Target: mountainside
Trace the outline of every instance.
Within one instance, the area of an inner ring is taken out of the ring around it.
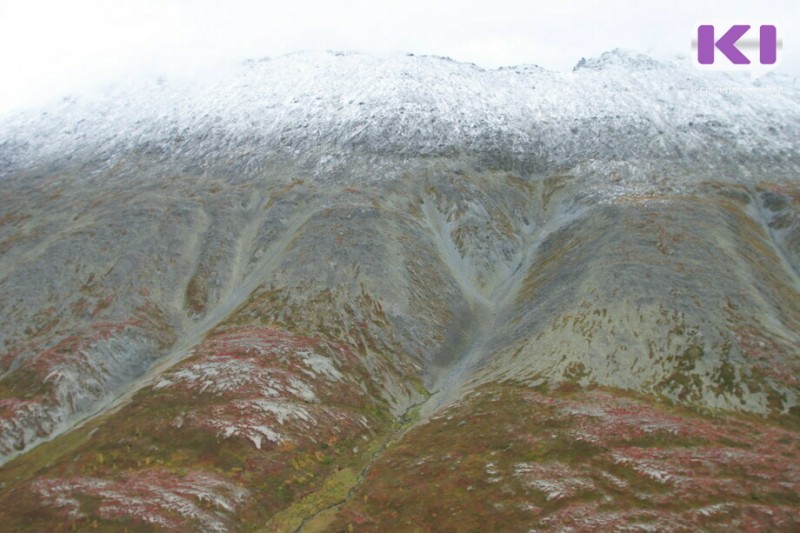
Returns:
[[[800,527],[800,86],[777,75],[755,85],[738,77],[697,72],[687,65],[615,50],[560,74],[529,66],[488,70],[438,57],[306,53],[247,63],[216,84],[157,82],[112,88],[94,98],[69,98],[44,109],[0,116],[0,404],[0,523],[10,531],[106,530],[235,531],[401,530],[448,531],[773,529],[791,531]]]

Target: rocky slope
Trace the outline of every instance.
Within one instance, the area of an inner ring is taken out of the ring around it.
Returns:
[[[572,73],[556,73],[529,66],[491,70],[434,57],[301,54],[248,63],[215,85],[156,83],[114,88],[97,99],[66,99],[44,110],[0,118],[0,368],[0,521],[12,530],[106,529],[207,530],[345,530],[594,529],[797,528],[800,400],[800,90],[791,79],[774,77],[760,84],[616,50],[578,64]]]

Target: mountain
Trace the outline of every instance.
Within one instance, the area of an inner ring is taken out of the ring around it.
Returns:
[[[0,117],[0,479],[0,522],[10,530],[312,531],[633,530],[757,529],[797,530],[800,500],[800,88],[793,79],[772,74],[755,83],[727,74],[698,72],[688,65],[615,49],[561,74],[530,65],[489,70],[435,56],[305,53],[249,62],[214,83],[145,81]]]

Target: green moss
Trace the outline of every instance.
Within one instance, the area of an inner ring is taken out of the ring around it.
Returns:
[[[743,380],[751,393],[764,393],[766,396],[767,404],[770,410],[771,415],[779,417],[784,414],[785,405],[788,399],[785,393],[778,390],[775,386],[774,380],[758,367],[751,367],[749,376]]]
[[[685,351],[682,357],[677,358],[677,365],[680,370],[693,370],[695,367],[697,362],[703,357],[704,353],[703,348],[697,345],[690,345]]]
[[[564,378],[574,381],[579,381],[590,374],[586,368],[582,362],[573,362],[564,369],[563,374]]]
[[[701,346],[691,345],[681,354],[667,357],[666,361],[673,364],[673,371],[669,376],[657,383],[654,387],[655,392],[676,398],[680,401],[686,401],[697,402],[702,400],[703,382],[701,377],[694,372],[697,362],[705,355]]]
[[[726,394],[734,395],[743,402],[744,393],[735,368],[729,361],[725,361],[718,367],[717,367],[711,377],[712,381],[716,384],[711,389],[718,395]]]
[[[419,404],[412,407],[407,411],[403,415],[400,422],[402,428],[409,427],[414,424],[420,420],[420,416],[422,405],[423,404]]]
[[[295,501],[285,509],[276,514],[265,527],[264,531],[284,532],[295,531],[304,521],[326,509],[345,499],[352,487],[356,485],[358,479],[356,474],[351,468],[345,468],[330,475],[319,489]]]
[[[425,387],[421,380],[417,378],[412,380],[412,383],[416,391],[422,396],[426,398],[430,398],[431,394],[429,390]]]
[[[186,306],[192,311],[196,313],[202,313],[205,309],[208,297],[208,292],[206,284],[202,281],[200,272],[198,272],[191,278],[187,286],[185,294]]]

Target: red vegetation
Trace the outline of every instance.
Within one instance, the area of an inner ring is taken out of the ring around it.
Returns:
[[[611,390],[565,389],[543,393],[519,386],[493,385],[484,387],[410,430],[401,441],[374,464],[363,484],[339,510],[332,530],[345,530],[351,525],[361,531],[415,531],[518,530],[591,531],[633,528],[663,531],[716,529],[796,531],[800,526],[797,509],[800,504],[800,438],[797,433],[757,419],[719,413],[711,418]]]

